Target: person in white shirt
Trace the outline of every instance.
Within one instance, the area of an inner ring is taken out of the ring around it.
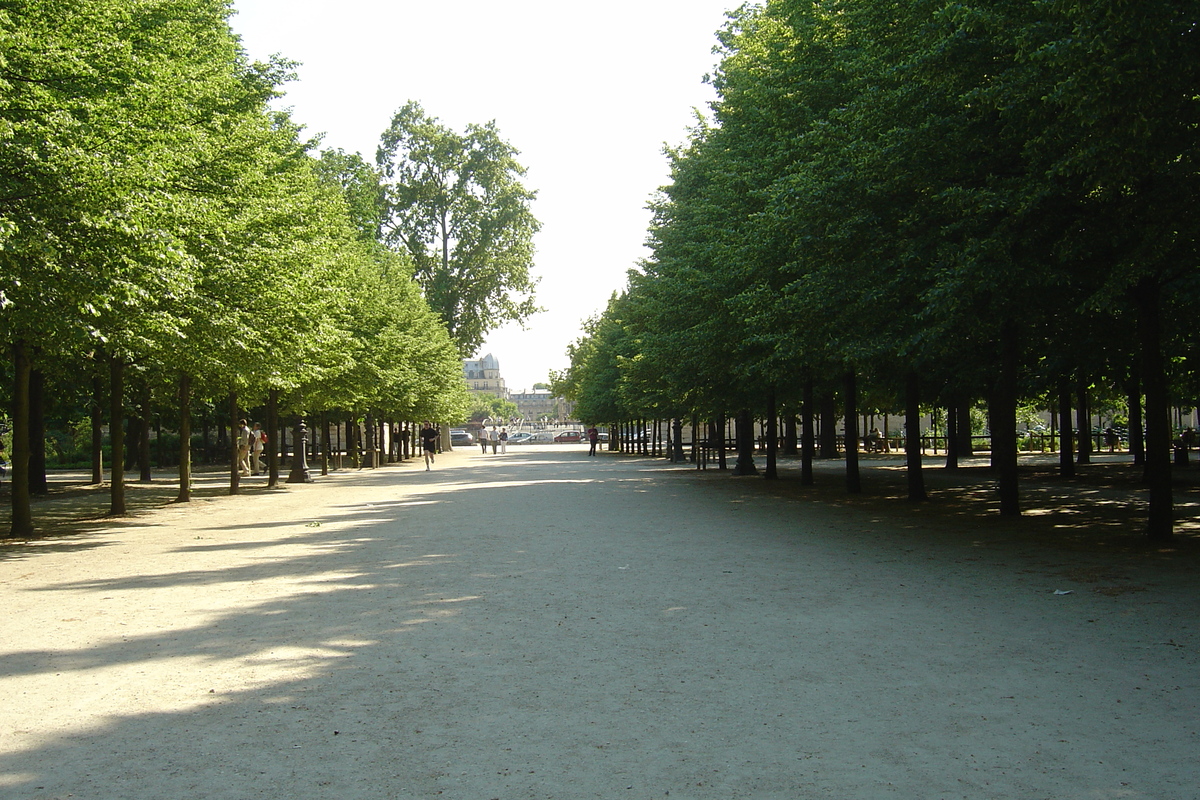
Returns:
[[[240,420],[240,426],[238,431],[237,454],[238,461],[237,466],[240,476],[250,476],[250,464],[249,460],[250,452],[250,441],[251,433],[246,420]]]
[[[253,425],[250,435],[251,465],[253,474],[257,475],[266,471],[266,467],[262,462],[262,457],[265,447],[265,441],[266,437],[261,428],[261,423],[256,422]]]

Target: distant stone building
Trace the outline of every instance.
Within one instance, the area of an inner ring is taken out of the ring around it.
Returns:
[[[501,375],[498,360],[490,353],[480,359],[476,360],[463,360],[463,377],[470,392],[474,394],[489,394],[506,400],[511,399],[504,379]]]
[[[545,418],[552,420],[565,421],[573,419],[573,404],[562,398],[554,396],[546,389],[536,389],[528,392],[511,393],[509,399],[517,405],[522,418],[536,421]]]

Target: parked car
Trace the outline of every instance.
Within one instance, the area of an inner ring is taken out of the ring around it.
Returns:
[[[463,429],[451,429],[450,434],[452,446],[467,446],[475,443],[475,439],[470,432]]]
[[[578,443],[584,440],[582,432],[575,430],[577,431],[563,431],[554,437],[554,441],[557,443]]]
[[[510,434],[508,440],[508,444],[522,444],[528,442],[534,438],[534,434],[529,432],[522,431]]]

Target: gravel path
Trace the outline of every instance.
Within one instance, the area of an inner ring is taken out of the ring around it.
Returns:
[[[880,520],[870,511],[761,496],[762,481],[674,468],[660,461],[586,456],[586,447],[512,448],[507,456],[482,456],[472,449],[443,456],[429,473],[419,463],[335,476],[301,488],[215,499],[149,513],[98,533],[0,548],[0,602],[8,611],[0,657],[0,798],[338,798],[452,798],[456,800],[823,798],[1145,798],[1177,800],[1200,797],[1200,591],[1191,568],[1072,559],[1043,550],[990,544],[966,531],[953,538]],[[1087,584],[1110,577],[1123,589],[1096,593]]]

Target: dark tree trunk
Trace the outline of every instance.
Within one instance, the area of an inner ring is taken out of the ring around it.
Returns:
[[[814,391],[812,378],[808,376],[805,380],[803,388],[801,414],[801,484],[809,486],[814,484],[813,462],[815,453],[814,420]]]
[[[1174,538],[1173,523],[1174,519],[1170,453],[1170,418],[1166,374],[1161,342],[1161,324],[1160,289],[1148,278],[1139,283],[1134,294],[1138,317],[1137,322],[1141,358],[1140,371],[1145,399],[1146,457],[1144,475],[1149,494],[1147,534],[1152,543],[1168,543]]]
[[[155,466],[160,469],[164,469],[169,465],[164,447],[164,438],[162,435],[162,422],[161,415],[157,415],[154,421],[155,445]]]
[[[227,410],[229,418],[230,442],[229,456],[230,460],[230,479],[229,494],[234,495],[239,494],[240,482],[239,453],[239,441],[241,437],[239,421],[238,397],[236,392],[231,392],[228,397],[227,404]]]
[[[820,425],[819,457],[832,459],[838,457],[836,423],[838,418],[837,414],[836,397],[831,391],[821,396],[819,403]]]
[[[103,484],[103,415],[104,411],[103,392],[103,379],[98,375],[93,375],[92,396],[90,404],[91,434],[91,484],[98,485]]]
[[[41,370],[34,368],[30,372],[29,412],[30,410],[29,433],[30,459],[29,468],[30,491],[35,496],[46,496],[49,491],[47,472],[45,409],[45,375]]]
[[[35,534],[32,517],[32,496],[30,488],[30,378],[32,367],[28,350],[24,342],[18,341],[13,346],[14,377],[12,451],[10,464],[12,477],[11,482],[12,506],[10,536],[14,538],[30,538]]]
[[[797,418],[794,413],[789,412],[784,416],[783,454],[789,456],[794,456],[799,454],[799,445]]]
[[[750,409],[743,409],[738,415],[735,426],[738,457],[732,474],[738,476],[754,475],[758,472],[754,462],[754,427],[752,415]]]
[[[368,412],[365,418],[365,433],[366,443],[364,455],[364,466],[368,468],[376,468],[378,459],[378,444],[376,438],[376,429],[375,418],[372,412]]]
[[[1002,324],[1000,347],[1000,361],[997,379],[989,409],[991,423],[993,466],[998,472],[999,508],[1001,516],[1019,516],[1021,512],[1019,495],[1016,429],[1018,344],[1016,326],[1010,320]]]
[[[280,418],[276,413],[276,422],[278,429],[276,433],[279,453],[279,469],[281,472],[287,459],[287,425],[286,421]]]
[[[1081,378],[1077,386],[1076,426],[1078,430],[1077,455],[1077,464],[1089,464],[1093,446],[1091,432],[1090,411],[1087,382]]]
[[[1140,377],[1140,370],[1135,369],[1126,386],[1126,393],[1128,398],[1129,442],[1129,447],[1134,465],[1145,465],[1145,443],[1143,427],[1142,400],[1142,393]]]
[[[947,449],[945,469],[950,470],[957,470],[959,466],[959,460],[961,448],[960,420],[956,406],[950,406],[947,410],[946,427]],[[916,376],[910,373],[909,380],[917,380]],[[906,419],[907,417],[907,404],[906,406]]]
[[[124,473],[124,432],[123,421],[124,363],[115,356],[109,358],[110,378],[110,435],[111,453],[110,516],[120,516],[126,513]]]
[[[861,493],[861,477],[859,468],[857,395],[856,374],[851,370],[844,375],[844,413],[845,427],[844,436],[846,481],[847,491],[851,493]]]
[[[905,441],[908,500],[915,502],[925,501],[927,497],[923,474],[923,459],[921,450],[920,427],[920,391],[919,376],[915,370],[910,370],[906,375],[905,412],[906,436]],[[957,428],[956,421],[951,422],[948,416],[948,423]],[[953,447],[947,447],[953,453]]]
[[[771,389],[768,393],[767,402],[766,425],[766,456],[767,460],[764,478],[770,480],[778,479],[777,463],[778,449],[778,426],[775,389]]]
[[[973,435],[973,424],[971,416],[972,402],[963,400],[957,408],[957,427],[959,434],[960,449],[958,454],[960,458],[971,458],[974,454]]]
[[[727,419],[724,414],[719,414],[716,420],[716,428],[715,445],[717,449],[718,461],[718,470],[723,471],[728,469],[726,446],[726,439]]]
[[[1060,435],[1059,466],[1060,476],[1064,478],[1073,478],[1076,474],[1074,455],[1074,442],[1073,427],[1071,415],[1072,401],[1069,378],[1064,377],[1059,380],[1058,391],[1058,408]]]
[[[268,488],[277,487],[279,475],[279,449],[282,443],[277,437],[281,428],[278,412],[279,390],[271,389],[268,394],[267,419],[267,428],[271,433],[273,441],[268,441],[266,450],[268,462]]]
[[[150,433],[151,429],[151,391],[148,379],[143,379],[140,387],[139,408],[139,421],[140,425],[138,462],[140,473],[140,482],[147,483],[152,482]]]
[[[330,436],[328,411],[321,411],[321,474],[326,477],[329,473],[329,464]]]
[[[180,415],[179,434],[179,489],[176,502],[189,502],[191,498],[190,490],[192,469],[191,458],[191,375],[182,374],[179,381],[179,411]]]
[[[673,421],[673,449],[672,460],[676,463],[682,463],[685,459],[682,441],[682,420],[676,417]],[[693,428],[693,438],[697,434]]]

